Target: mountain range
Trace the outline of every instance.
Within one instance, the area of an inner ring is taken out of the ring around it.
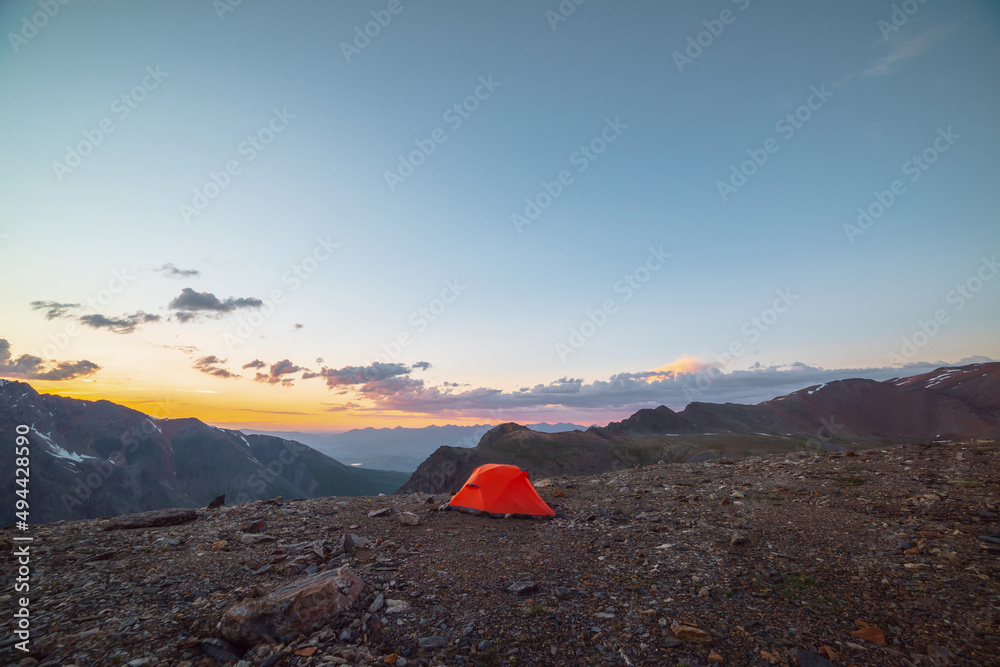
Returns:
[[[230,503],[283,496],[287,498],[308,498],[333,495],[374,495],[394,492],[409,476],[405,473],[349,467],[296,441],[214,427],[195,419],[155,419],[135,410],[106,401],[89,401],[39,393],[26,383],[0,379],[0,430],[11,443],[0,451],[0,526],[14,521],[15,432],[25,429],[29,444],[29,499],[31,523],[117,515],[167,507],[202,507],[222,493]]]
[[[526,469],[533,479],[557,475],[587,475],[664,461],[679,462],[808,449],[834,450],[920,441],[1000,439],[1000,362],[941,368],[925,374],[888,380],[847,379],[809,387],[756,405],[692,403],[678,413],[664,406],[640,410],[622,421],[586,428],[574,424],[434,426],[417,429],[358,429],[340,434],[247,433],[208,425],[196,419],[158,419],[108,401],[89,401],[39,393],[26,383],[0,379],[0,431],[13,437],[20,425],[30,443],[30,521],[37,523],[116,515],[168,507],[202,507],[222,493],[230,503],[282,496],[293,498],[423,492],[439,493],[457,490],[475,467],[487,463],[511,463]],[[0,448],[0,526],[14,520],[14,446]],[[380,462],[406,467],[420,459],[413,474],[345,465],[307,444],[333,451],[349,462]]]
[[[472,448],[495,424],[481,424],[469,426],[450,425],[415,428],[398,427],[390,428],[377,428],[369,427],[338,433],[325,432],[251,431],[246,432],[278,437],[303,443],[336,459],[352,465],[359,464],[367,467],[401,471],[411,473],[441,445]],[[530,429],[541,432],[557,432],[587,428],[579,425],[567,423],[539,423],[527,425]]]
[[[879,382],[866,379],[846,379],[813,386],[756,405],[692,403],[678,413],[664,406],[640,410],[625,420],[598,427],[559,433],[541,433],[514,423],[503,424],[486,433],[475,448],[440,447],[421,465],[397,493],[457,491],[473,469],[485,463],[510,463],[526,469],[533,479],[557,475],[590,474],[654,463],[660,460],[680,462],[814,448],[827,450],[878,446],[916,441],[949,441],[973,438],[1000,439],[1000,363],[981,363],[958,367],[943,367],[924,374]]]

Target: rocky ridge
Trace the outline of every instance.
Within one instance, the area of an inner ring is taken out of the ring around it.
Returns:
[[[811,452],[696,463],[660,464],[592,476],[536,480],[538,491],[559,515],[547,521],[493,519],[439,510],[447,496],[412,495],[260,501],[180,513],[33,526],[31,652],[26,658],[7,640],[0,645],[3,664],[100,666],[453,665],[986,665],[1000,653],[1000,477],[1000,442],[975,441],[951,444],[923,444],[845,453]],[[12,531],[3,531],[4,591],[12,589]],[[239,624],[250,617],[261,629]]]

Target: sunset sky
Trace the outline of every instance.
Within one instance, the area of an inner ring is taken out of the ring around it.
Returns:
[[[120,402],[160,417],[196,417],[230,427],[314,430],[500,421],[602,423],[663,403],[678,410],[692,400],[758,402],[818,382],[845,377],[889,378],[962,362],[1000,358],[1000,164],[1000,6],[992,1],[807,3],[751,0],[597,2],[265,2],[55,3],[0,2],[0,127],[4,145],[0,167],[0,377],[27,380],[39,391]]]

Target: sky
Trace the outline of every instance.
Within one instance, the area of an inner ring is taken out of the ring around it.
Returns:
[[[750,0],[695,2],[422,2],[391,0],[353,3],[216,1],[68,3],[8,0],[0,5],[0,134],[0,377],[29,381],[38,391],[120,402],[158,417],[195,417],[229,427],[340,430],[355,427],[522,421],[606,422],[661,403],[678,410],[691,401],[757,403],[811,384],[847,377],[885,379],[946,365],[1000,358],[1000,224],[1000,87],[1000,6],[986,0],[808,3]]]

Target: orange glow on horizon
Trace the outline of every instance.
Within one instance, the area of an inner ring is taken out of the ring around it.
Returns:
[[[711,366],[701,361],[696,357],[687,355],[683,355],[674,361],[653,370],[651,372],[664,376],[672,374],[703,372]]]
[[[488,418],[453,415],[443,418],[439,415],[360,408],[343,409],[325,396],[296,388],[281,388],[264,385],[214,384],[218,389],[176,387],[143,387],[137,382],[102,382],[91,380],[49,381],[10,379],[29,383],[39,394],[51,394],[89,401],[107,400],[157,418],[195,418],[209,424],[232,429],[275,431],[341,431],[364,427],[387,428],[402,426],[409,428],[448,424],[477,425],[494,421]]]

